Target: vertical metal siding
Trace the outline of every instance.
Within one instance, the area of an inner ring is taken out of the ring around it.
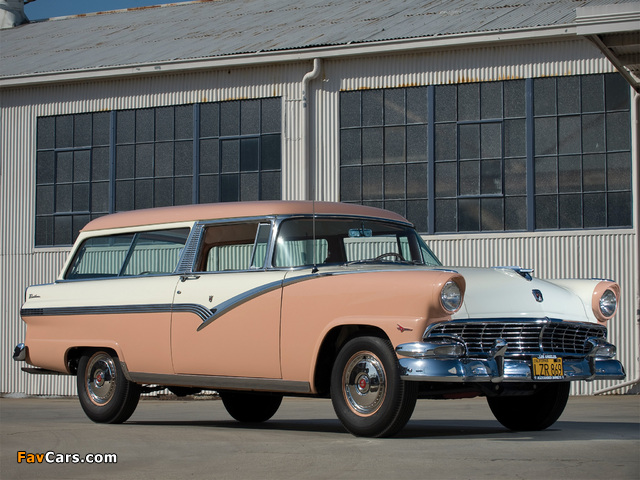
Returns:
[[[239,68],[189,73],[5,90],[0,111],[1,155],[0,312],[3,335],[0,347],[0,392],[20,392],[30,394],[75,395],[74,379],[57,376],[29,376],[19,371],[19,365],[9,359],[14,346],[24,339],[24,326],[18,314],[26,285],[53,282],[64,262],[68,249],[34,249],[36,120],[39,116],[278,96],[282,98],[282,199],[299,199],[306,192],[301,150],[302,77],[312,68],[312,62],[303,62],[251,68]],[[412,54],[341,60],[324,60],[322,74],[310,83],[312,172],[317,200],[339,200],[339,94],[341,90],[400,87],[545,76],[612,72],[613,68],[589,42],[578,39],[574,41],[532,43],[508,46],[496,45],[425,51]],[[510,234],[486,236],[434,237],[428,240],[445,263],[464,265],[518,264],[535,268],[539,277],[612,277],[624,287],[620,314],[611,323],[609,338],[616,344],[630,380],[638,378],[638,327],[635,321],[635,295],[638,290],[637,251],[637,234],[636,230],[570,232],[559,234]],[[578,385],[577,393],[589,393],[613,382]],[[633,158],[637,164],[637,146]]]

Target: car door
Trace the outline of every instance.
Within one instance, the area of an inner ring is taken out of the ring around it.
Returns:
[[[263,268],[271,225],[254,221],[211,225],[204,228],[193,272],[180,278],[175,292],[171,326],[171,347],[174,373],[182,374],[267,378],[281,378],[280,365],[280,313],[282,281],[286,272],[280,271],[268,271]]]

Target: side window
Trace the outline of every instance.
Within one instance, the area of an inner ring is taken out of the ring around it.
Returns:
[[[286,221],[281,225],[276,246],[274,264],[275,267],[295,267],[323,263],[330,255],[327,237],[314,239],[313,224],[311,220],[305,219],[303,220],[292,220]],[[315,233],[320,236],[320,231]]]
[[[254,222],[246,223],[239,223],[209,226],[204,228],[203,239],[196,270],[202,272],[213,272],[247,270],[253,268],[263,268],[270,231],[270,224]]]
[[[189,234],[189,228],[163,230],[89,238],[81,245],[64,279],[82,279],[161,274],[171,273],[175,270],[181,253]]]
[[[122,276],[133,276],[172,273],[175,269],[181,253],[189,233],[189,229],[177,229],[172,230],[149,232],[137,234],[130,249],[125,263],[121,272]]]

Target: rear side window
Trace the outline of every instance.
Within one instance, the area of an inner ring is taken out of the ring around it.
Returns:
[[[205,228],[199,257],[196,267],[196,271],[205,272],[239,271],[262,268],[264,264],[271,227],[269,223],[248,222],[228,224],[212,225]]]
[[[79,279],[102,278],[164,274],[172,273],[176,267],[190,231],[188,228],[181,228],[91,238],[83,242],[65,276],[68,280]]]

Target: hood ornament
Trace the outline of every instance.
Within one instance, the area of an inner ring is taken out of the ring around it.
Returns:
[[[536,301],[540,303],[543,302],[543,296],[541,291],[533,288],[532,293]]]

